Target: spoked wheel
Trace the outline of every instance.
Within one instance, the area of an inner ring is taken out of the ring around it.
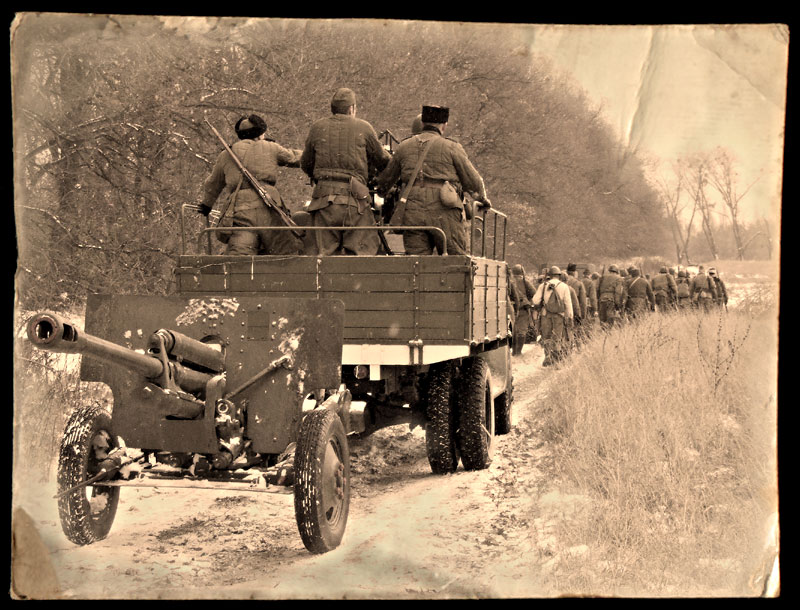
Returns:
[[[336,413],[327,409],[312,410],[303,420],[299,430],[295,456],[295,472],[294,499],[296,520],[303,543],[310,552],[319,554],[332,550],[340,544],[345,530],[349,510],[350,492],[350,465],[348,444],[343,425]]]
[[[458,466],[458,455],[456,451],[456,416],[452,396],[452,387],[455,368],[449,361],[431,365],[426,384],[427,388],[426,407],[427,411],[426,434],[426,447],[427,455],[433,474],[444,474],[454,472]]]
[[[495,426],[495,418],[489,383],[489,366],[485,359],[473,357],[463,361],[457,397],[459,416],[459,424],[457,432],[458,445],[465,470],[485,469],[491,464]]]
[[[60,450],[57,475],[58,490],[61,492],[85,481],[100,471],[100,462],[118,445],[111,431],[111,415],[100,406],[88,406],[77,409],[70,418],[66,427]],[[112,525],[118,505],[120,488],[107,486],[87,486],[58,497],[58,506],[62,530],[68,539],[77,545],[86,545],[106,537]]]

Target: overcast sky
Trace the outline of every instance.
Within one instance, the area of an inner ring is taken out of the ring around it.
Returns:
[[[755,25],[603,26],[536,26],[531,33],[531,48],[533,52],[550,56],[560,68],[570,73],[604,109],[608,120],[632,145],[659,157],[665,166],[680,154],[712,149],[718,145],[729,148],[741,163],[740,192],[759,178],[740,204],[750,218],[775,216],[780,206],[788,40],[788,29],[782,26],[759,24]]]

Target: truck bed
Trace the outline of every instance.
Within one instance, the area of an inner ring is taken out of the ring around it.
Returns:
[[[424,349],[427,356],[416,361],[411,354],[411,363],[427,363],[471,353],[508,339],[507,264],[502,261],[470,256],[258,256],[182,255],[176,270],[177,290],[183,296],[201,295],[233,297],[239,295],[265,294],[274,297],[298,297],[341,300],[345,306],[343,363],[349,360],[348,353],[357,362],[370,361],[359,350],[380,346],[383,362],[409,363],[409,347]]]

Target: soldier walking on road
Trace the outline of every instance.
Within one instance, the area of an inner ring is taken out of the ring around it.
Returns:
[[[674,309],[677,305],[677,284],[666,266],[662,266],[658,275],[655,276],[652,281],[652,288],[659,311],[665,311],[668,309]]]
[[[574,315],[574,330],[572,339],[575,344],[582,340],[584,332],[583,325],[587,318],[587,297],[585,287],[581,281],[576,276],[577,265],[573,263],[569,263],[567,267],[567,271],[563,279],[576,295],[576,305]]]
[[[534,285],[525,277],[524,266],[517,264],[512,267],[509,286],[515,314],[512,342],[512,355],[521,355],[531,321],[532,302],[535,292]]]
[[[631,266],[628,270],[630,277],[630,281],[628,285],[627,292],[626,310],[631,318],[635,318],[649,311],[654,311],[655,307],[655,298],[650,284],[645,278],[641,277],[639,269]]]
[[[718,307],[727,309],[728,297],[726,287],[723,281],[719,276],[715,268],[711,267],[708,271],[708,275],[713,284],[715,291],[715,303]]]
[[[676,283],[677,305],[679,309],[689,309],[691,306],[691,294],[690,281],[688,276],[688,272],[684,270],[680,270],[678,273],[678,277]]]
[[[417,226],[432,226],[440,228],[445,235],[448,254],[467,254],[467,232],[463,222],[465,215],[463,193],[472,193],[482,207],[491,207],[482,178],[470,161],[461,145],[444,135],[449,118],[449,108],[436,106],[422,106],[422,132],[402,141],[388,165],[378,177],[378,193],[384,195],[400,180],[403,184],[403,191],[408,190],[405,210],[401,212],[403,201],[399,202],[390,224]],[[421,230],[406,230],[403,235],[406,254],[423,255],[433,252],[443,253],[443,245],[441,237],[438,233]],[[417,171],[420,159],[422,163]]]
[[[586,317],[590,322],[597,314],[598,307],[597,296],[597,284],[593,280],[592,275],[588,269],[583,270],[583,277],[582,281],[586,295],[587,303]]]
[[[548,270],[548,280],[539,285],[533,299],[533,306],[540,313],[539,321],[543,347],[545,352],[544,366],[548,366],[562,359],[565,353],[565,329],[573,324],[573,304],[568,285],[560,280],[561,271],[556,265]]]
[[[692,279],[690,285],[690,291],[693,305],[699,308],[706,312],[710,312],[715,301],[716,297],[716,293],[713,281],[708,276],[705,271],[703,266],[700,266],[697,274]]]
[[[285,226],[277,212],[269,208],[250,182],[243,175],[226,149],[218,155],[211,174],[203,184],[204,197],[200,206],[200,213],[208,216],[217,200],[232,213],[232,227]],[[275,187],[279,166],[299,167],[300,151],[285,148],[266,136],[267,125],[260,116],[253,114],[236,121],[235,128],[239,141],[232,145],[231,149],[243,165],[259,182],[275,203],[288,212],[279,192]],[[303,244],[289,231],[230,231],[227,243],[226,254],[239,255],[275,254],[299,254]]]
[[[311,126],[300,161],[301,168],[311,179],[314,186],[311,202],[308,208],[315,227],[332,227],[327,231],[315,231],[318,254],[329,255],[340,251],[345,254],[374,255],[378,250],[379,238],[376,231],[347,231],[346,227],[364,227],[375,226],[368,185],[372,172],[383,171],[391,157],[381,144],[373,127],[367,122],[356,117],[357,106],[355,92],[346,88],[339,88],[331,100],[331,116],[315,121]]]
[[[610,265],[608,269],[599,279],[598,290],[598,295],[599,319],[602,325],[607,326],[612,326],[620,323],[620,315],[624,311],[626,292],[623,278],[619,275],[619,271],[616,265]]]

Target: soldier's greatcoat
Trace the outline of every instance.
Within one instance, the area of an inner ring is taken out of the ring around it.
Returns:
[[[407,225],[440,227],[445,234],[448,254],[466,254],[467,236],[462,222],[464,213],[463,201],[455,207],[445,204],[441,197],[442,185],[447,181],[457,190],[460,200],[463,192],[471,192],[485,198],[485,186],[482,178],[472,164],[463,148],[458,142],[446,137],[434,126],[426,125],[421,133],[407,138],[398,144],[395,154],[378,179],[378,193],[385,194],[399,181],[405,186],[412,178],[412,174],[426,144],[433,140],[409,194],[402,224]],[[442,249],[441,238],[437,233],[422,231],[405,231],[403,237],[406,254],[429,254],[434,249],[441,253]]]
[[[367,185],[372,174],[384,170],[391,156],[381,145],[374,129],[368,122],[348,114],[334,114],[313,123],[308,134],[299,165],[315,184],[309,209],[314,226],[338,227],[371,226],[375,224]],[[320,254],[332,254],[342,247],[351,253],[368,255],[377,253],[379,239],[377,233],[370,231],[332,231],[316,231],[318,250]]]
[[[660,309],[665,309],[669,306],[677,302],[677,285],[675,279],[667,272],[661,272],[652,279],[652,287],[656,302]]]
[[[270,210],[242,173],[227,151],[222,151],[218,156],[211,173],[203,185],[203,204],[212,207],[217,199],[224,203],[229,197],[233,210],[233,226],[284,226],[277,213]],[[299,167],[300,151],[288,149],[271,140],[244,139],[232,144],[231,149],[244,166],[260,183],[274,201],[285,208],[281,195],[275,187],[279,166]],[[294,254],[300,252],[301,244],[289,231],[242,232],[231,232],[227,254]]]

